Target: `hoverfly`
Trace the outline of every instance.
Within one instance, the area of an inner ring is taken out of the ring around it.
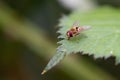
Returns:
[[[79,21],[75,21],[77,22],[73,22],[75,23],[73,24],[71,29],[67,31],[66,35],[67,35],[68,40],[72,37],[73,37],[81,33],[82,31],[87,30],[91,28],[90,26],[79,26]]]

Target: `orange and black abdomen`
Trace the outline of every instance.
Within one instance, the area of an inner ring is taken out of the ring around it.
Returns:
[[[78,30],[78,32],[80,32],[84,30],[84,28],[83,27],[79,27]]]

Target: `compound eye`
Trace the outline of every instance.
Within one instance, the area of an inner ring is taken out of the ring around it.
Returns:
[[[67,34],[68,37],[73,37],[73,36],[72,33],[73,35],[72,31],[68,31]]]
[[[73,34],[71,33],[69,33],[70,37],[73,37]]]

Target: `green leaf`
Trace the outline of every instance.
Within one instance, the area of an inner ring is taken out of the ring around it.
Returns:
[[[70,15],[67,17],[64,16],[60,21],[60,25],[59,23],[60,28],[58,32],[61,35],[57,38],[63,38],[62,40],[58,42],[58,43],[62,46],[58,47],[56,55],[50,61],[45,69],[46,70],[48,70],[56,64],[62,59],[62,57],[64,52],[67,56],[68,55],[72,53],[76,53],[82,51],[83,51],[83,54],[94,55],[95,58],[103,58],[101,57],[107,58],[111,56],[115,56],[116,58],[116,62],[117,64],[120,63],[120,29],[120,10],[115,9],[108,7],[103,7],[90,12],[86,12],[82,13],[78,12],[74,12]],[[89,30],[87,30],[82,32],[78,35],[74,37],[69,40],[67,40],[66,32],[70,29],[75,21],[80,21],[80,26],[85,26],[87,25],[93,27]],[[63,50],[64,50],[63,53],[61,53],[59,52]],[[57,56],[59,53],[59,57]],[[47,67],[49,66],[50,68]],[[63,48],[60,48],[61,47]],[[52,65],[49,65],[50,64]]]

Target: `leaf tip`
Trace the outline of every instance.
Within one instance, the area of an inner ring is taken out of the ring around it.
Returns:
[[[48,71],[44,70],[43,70],[41,74],[42,75],[46,73]]]

